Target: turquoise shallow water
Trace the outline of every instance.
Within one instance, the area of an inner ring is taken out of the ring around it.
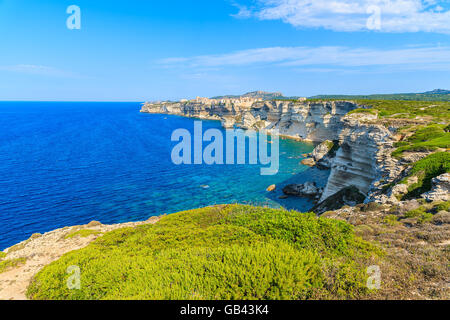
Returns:
[[[174,165],[171,160],[171,151],[176,142],[171,142],[170,138],[174,129],[183,127],[193,132],[194,120],[175,116],[140,114],[140,103],[116,103],[0,102],[0,250],[27,238],[33,233],[41,233],[69,225],[85,224],[95,219],[107,224],[148,219],[152,216],[221,203],[245,203],[275,207],[282,206],[305,211],[312,206],[307,199],[294,199],[278,200],[282,186],[294,182],[317,181],[320,186],[325,183],[329,172],[311,169],[300,164],[303,154],[314,150],[312,145],[289,140],[280,140],[280,172],[273,176],[260,176],[260,165]],[[223,131],[219,121],[203,121],[203,129],[216,128]],[[264,190],[271,184],[279,185],[275,193],[269,193]]]

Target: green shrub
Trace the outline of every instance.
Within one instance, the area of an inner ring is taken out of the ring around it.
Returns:
[[[421,217],[426,211],[424,207],[419,207],[419,208],[412,210],[409,211],[405,213],[405,217],[408,218],[412,218]]]
[[[5,256],[6,258],[6,253],[2,251],[0,251],[0,259],[4,258]]]
[[[429,212],[428,211],[425,206],[422,206],[417,209],[409,211],[405,214],[405,217],[408,218],[418,218],[418,222],[421,223],[423,223],[431,221],[433,217],[433,214]]]
[[[435,212],[444,211],[450,211],[450,201],[445,201],[447,202],[443,202],[438,204],[434,207]]]
[[[157,224],[120,229],[107,233],[83,249],[71,252],[41,270],[28,289],[28,297],[35,299],[307,299],[323,297],[328,298],[352,298],[369,294],[365,285],[367,275],[365,269],[370,260],[381,255],[379,250],[354,235],[352,226],[344,222],[291,211],[236,205],[229,205],[188,211],[163,217]],[[68,277],[67,268],[73,265],[79,266],[81,271],[81,290],[69,290],[66,285]]]
[[[391,225],[389,226],[394,226],[399,224],[398,220],[398,216],[392,214],[388,214],[383,218],[383,222],[386,224]]]
[[[423,213],[418,221],[419,223],[423,223],[430,222],[432,220],[433,216],[433,214],[428,212],[424,212],[426,213]]]

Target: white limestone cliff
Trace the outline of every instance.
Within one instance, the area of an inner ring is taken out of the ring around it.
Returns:
[[[265,129],[271,132],[278,130],[279,134],[294,138],[310,141],[321,142],[325,140],[336,140],[342,128],[341,118],[358,106],[354,103],[343,101],[314,102],[310,101],[261,101],[253,98],[225,99],[220,100],[203,98],[182,102],[145,103],[140,112],[153,113],[163,113],[214,120],[220,120],[225,128],[239,127],[245,129]]]
[[[177,102],[147,103],[143,105],[141,112],[152,113],[163,113],[214,120],[220,120],[225,128],[265,129],[271,132],[276,130],[282,135],[307,141],[320,142],[329,141],[339,141],[340,146],[334,158],[327,163],[331,168],[330,177],[322,195],[321,201],[347,187],[354,186],[371,201],[376,200],[373,194],[380,193],[381,185],[386,181],[391,181],[397,177],[402,169],[390,155],[395,141],[394,133],[383,125],[378,123],[376,114],[364,113],[347,113],[360,107],[356,103],[347,101],[286,101],[281,100],[263,101],[251,98],[229,99],[216,100],[216,99],[198,98],[190,101]]]

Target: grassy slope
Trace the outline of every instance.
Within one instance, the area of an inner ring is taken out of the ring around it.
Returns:
[[[448,126],[434,123],[426,126],[419,126],[412,128],[414,133],[409,137],[405,140],[397,143],[395,146],[399,148],[392,154],[395,157],[399,157],[406,151],[433,151],[439,148],[447,149],[450,148],[450,132],[448,132]]]
[[[381,94],[377,95],[322,95],[311,97],[311,99],[343,99],[347,100],[350,99],[352,100],[357,99],[380,100],[386,100],[417,101],[450,101],[450,94]]]
[[[353,298],[361,298],[369,294],[366,284],[366,267],[379,258],[380,251],[354,235],[351,225],[344,222],[291,211],[236,205],[227,205],[183,212],[163,217],[158,224],[117,230],[106,234],[87,247],[67,254],[38,273],[28,290],[28,297],[38,299],[266,299]],[[66,284],[69,276],[66,271],[72,264],[81,268],[81,290],[68,290]]]
[[[406,183],[409,177],[416,176],[417,178],[417,182],[412,184],[413,185],[408,186],[408,193],[404,197],[404,199],[410,199],[418,197],[423,193],[424,193],[432,189],[432,179],[444,173],[450,173],[450,152],[438,152],[430,155],[420,160],[414,164],[412,168],[407,177],[403,179],[401,183]]]
[[[358,97],[354,97],[350,99],[307,99],[310,101],[327,101],[346,100],[350,100],[374,110],[378,110],[380,118],[407,118],[412,119],[418,117],[429,117],[437,122],[450,120],[450,101],[413,101],[391,100],[361,99],[356,98]]]

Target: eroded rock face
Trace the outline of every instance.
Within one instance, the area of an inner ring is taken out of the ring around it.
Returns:
[[[332,163],[330,176],[321,199],[323,201],[343,189],[350,186],[354,186],[369,199],[376,192],[380,190],[378,182],[382,179],[386,181],[395,179],[400,173],[402,169],[391,156],[395,139],[390,131],[385,127],[376,123],[364,122],[359,121],[355,114],[342,118],[344,127],[340,134],[339,141],[340,147]]]
[[[335,155],[333,151],[334,149],[335,144],[334,142],[330,140],[326,140],[317,146],[311,154],[315,162],[316,167],[320,169],[330,169]]]
[[[404,168],[395,159],[390,156],[393,150],[393,143],[398,140],[388,128],[378,123],[376,114],[360,113],[348,114],[348,112],[359,107],[356,103],[345,101],[261,101],[252,99],[242,100],[229,100],[197,99],[195,100],[179,102],[147,103],[143,105],[141,112],[174,114],[205,119],[220,120],[225,128],[263,129],[290,137],[310,141],[321,142],[309,159],[305,159],[302,163],[324,169],[331,168],[331,173],[327,184],[320,200],[322,201],[349,186],[355,186],[362,194],[366,195],[366,201],[382,201],[386,196],[382,191],[382,185],[395,179]],[[333,158],[326,156],[332,141],[337,141],[340,147]]]
[[[203,98],[194,100],[179,102],[146,103],[142,107],[141,112],[148,113],[155,113],[172,114],[203,119],[220,120],[225,128],[238,127],[244,129],[265,129],[269,132],[277,131],[282,135],[305,140],[321,142],[328,139],[333,140],[337,139],[342,128],[342,118],[350,111],[358,107],[355,103],[343,101],[326,101],[322,102],[300,101],[259,101],[254,99],[220,100]]]
[[[333,146],[335,144],[330,140],[326,140],[320,144],[313,150],[312,155],[312,156],[316,162],[320,160],[327,155]]]
[[[433,184],[432,188],[429,192],[422,194],[422,198],[424,198],[428,201],[430,202],[435,201],[450,201],[450,173],[446,173],[434,178],[433,177],[432,184]]]

